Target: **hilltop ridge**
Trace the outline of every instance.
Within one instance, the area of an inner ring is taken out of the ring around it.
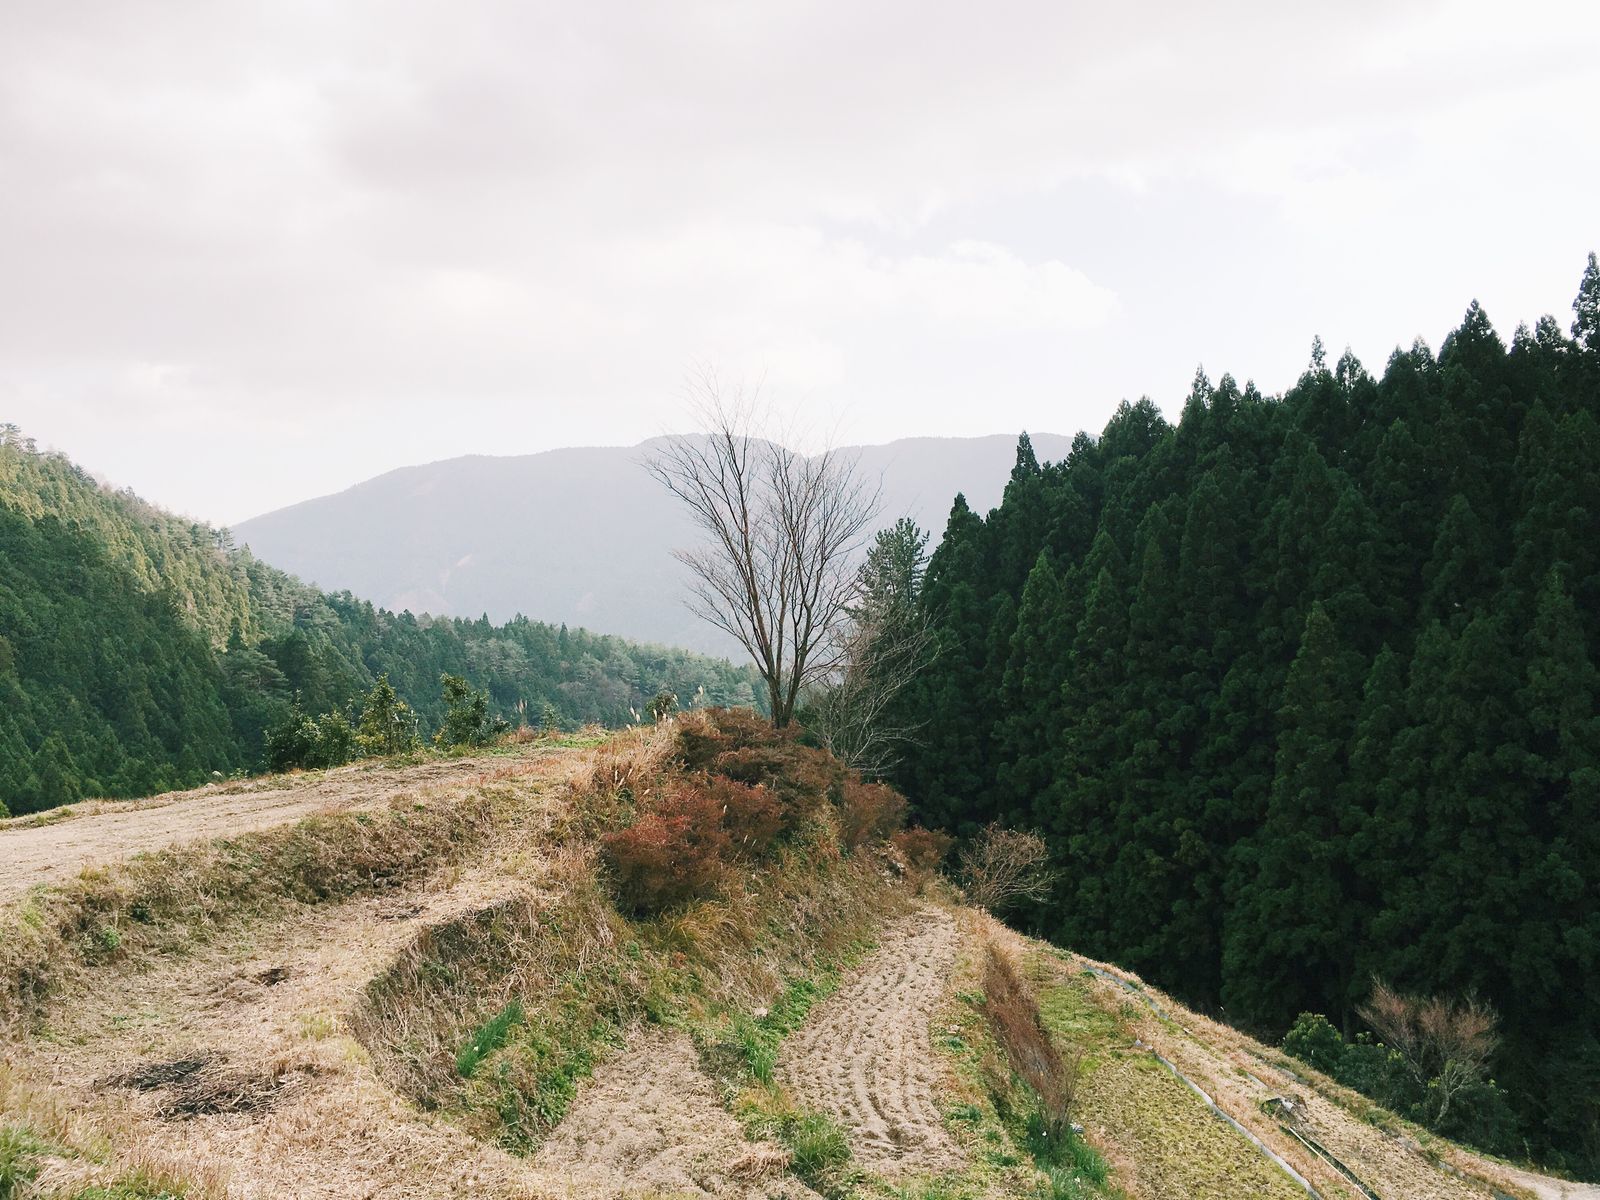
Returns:
[[[583,447],[504,457],[477,455],[400,468],[328,496],[319,497],[241,522],[232,529],[236,539],[263,557],[328,589],[347,589],[397,610],[504,620],[518,612],[618,635],[723,655],[735,650],[728,638],[695,619],[683,606],[684,579],[671,551],[694,543],[695,533],[678,505],[671,504],[640,464],[652,442],[630,447]],[[866,477],[884,479],[882,524],[907,514],[932,531],[942,528],[953,497],[961,491],[980,512],[999,503],[1014,449],[1015,434],[976,438],[909,438],[877,446],[850,447]],[[1064,457],[1072,439],[1045,433],[1034,437],[1044,452]]]

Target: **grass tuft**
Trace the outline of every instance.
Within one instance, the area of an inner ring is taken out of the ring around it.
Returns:
[[[38,1155],[42,1148],[38,1142],[19,1126],[5,1125],[0,1127],[0,1200],[13,1200],[36,1176],[39,1168]]]
[[[520,1002],[513,999],[485,1022],[459,1052],[456,1061],[457,1070],[461,1077],[470,1079],[484,1059],[502,1047],[506,1042],[514,1026],[520,1024],[523,1018],[523,1010]]]

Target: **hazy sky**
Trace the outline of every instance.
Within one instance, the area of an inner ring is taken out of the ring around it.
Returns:
[[[694,362],[766,377],[770,395],[831,414],[849,440],[1100,427],[1119,399],[1147,394],[1174,413],[1198,363],[1280,391],[1302,370],[1313,333],[1379,369],[1396,342],[1440,341],[1476,296],[1504,334],[1548,311],[1566,324],[1587,251],[1600,247],[1600,5],[1590,0],[1163,4],[840,2],[637,3],[7,0],[0,4],[0,417],[158,502],[223,523],[344,486],[394,466],[462,454],[630,442],[683,425],[679,386]]]

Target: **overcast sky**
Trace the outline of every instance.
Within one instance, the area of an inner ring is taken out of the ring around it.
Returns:
[[[840,2],[634,3],[6,0],[0,6],[0,417],[159,503],[225,524],[408,464],[465,453],[518,453],[574,444],[625,444],[684,425],[680,386],[695,362],[765,379],[770,396],[829,415],[848,440],[1100,427],[1118,400],[1147,394],[1175,414],[1197,364],[1282,391],[1304,367],[1313,333],[1378,370],[1397,342],[1440,341],[1476,296],[1504,334],[1551,311],[1566,325],[1587,251],[1600,247],[1600,5],[1590,0],[1163,4]]]

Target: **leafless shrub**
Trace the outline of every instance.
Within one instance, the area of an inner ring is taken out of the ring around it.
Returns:
[[[931,625],[923,613],[896,614],[892,622],[878,615],[859,619],[845,633],[837,676],[818,692],[808,718],[810,729],[826,750],[870,779],[883,776],[897,764],[904,748],[916,741],[916,728],[895,717],[895,702],[907,687],[935,659],[937,643]]]
[[[879,531],[858,570],[838,668],[807,700],[809,729],[832,754],[868,778],[880,778],[889,772],[908,746],[915,744],[921,722],[898,701],[912,681],[937,658],[938,644],[931,617],[921,604],[929,535],[908,518],[901,518],[893,526]]]
[[[1000,913],[1022,901],[1040,901],[1047,898],[1058,874],[1049,867],[1049,850],[1043,838],[1032,832],[1006,828],[994,822],[960,852],[959,859],[959,877],[971,903],[993,913]]]
[[[1403,994],[1376,977],[1368,1001],[1356,1009],[1361,1018],[1398,1054],[1420,1090],[1435,1097],[1434,1124],[1444,1121],[1455,1098],[1463,1091],[1483,1081],[1498,1045],[1498,1017],[1492,1006],[1471,996],[1461,1000]]]
[[[1046,1135],[1053,1141],[1065,1136],[1070,1126],[1081,1062],[1081,1050],[1065,1059],[1044,1025],[1036,997],[1008,954],[992,942],[987,944],[983,985],[986,1017],[1014,1072],[1037,1094]]]

